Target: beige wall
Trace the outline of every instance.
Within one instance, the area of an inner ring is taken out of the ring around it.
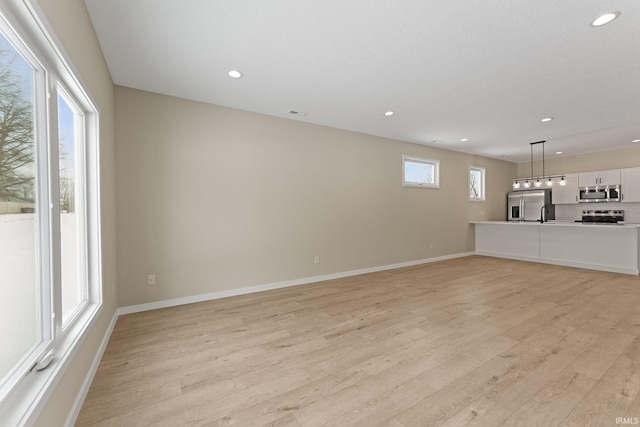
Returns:
[[[36,423],[37,427],[64,426],[79,391],[115,311],[116,305],[115,289],[116,285],[115,228],[115,155],[114,132],[114,93],[113,84],[82,0],[37,0],[54,32],[97,106],[100,112],[101,198],[102,210],[102,259],[104,292],[104,309],[84,343],[80,348]]]
[[[633,144],[626,148],[584,154],[572,156],[560,156],[546,157],[544,167],[545,171],[545,175],[551,175],[614,169],[636,167],[640,166],[640,144]],[[531,163],[527,162],[518,164],[517,171],[518,177],[531,177]],[[542,176],[542,165],[540,160],[534,163],[534,176]],[[602,145],[607,145],[604,141]]]
[[[473,230],[468,224],[469,220],[504,219],[505,195],[516,172],[516,164],[434,148],[164,96],[116,86],[118,234],[118,293],[120,307],[214,292],[466,252],[474,249]],[[441,160],[441,190],[402,188],[401,157],[405,154]],[[487,167],[487,203],[468,202],[467,180],[469,164]],[[157,274],[157,286],[146,286],[146,275]],[[320,264],[313,264],[315,255],[320,256]]]
[[[518,165],[490,159],[172,98],[123,88],[116,88],[118,178],[116,183],[113,86],[82,0],[37,0],[48,21],[100,110],[103,279],[105,308],[35,425],[40,426],[63,425],[116,308],[115,288],[117,279],[120,305],[128,305],[459,253],[473,250],[474,242],[469,220],[503,219],[511,177],[528,175],[528,164]],[[401,154],[441,159],[442,187],[439,191],[401,188]],[[638,166],[640,146],[608,157],[598,153],[547,162],[548,173]],[[487,203],[467,202],[467,168],[469,164],[487,167]],[[158,284],[152,288],[145,285],[147,273],[158,274]],[[116,200],[118,204],[118,273],[116,278]],[[312,263],[315,255],[322,257],[319,265]]]

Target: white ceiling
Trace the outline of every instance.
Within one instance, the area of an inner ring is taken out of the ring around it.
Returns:
[[[466,152],[518,162],[530,161],[530,142],[546,140],[546,158],[559,151],[569,155],[635,145],[631,141],[640,138],[640,0],[547,0],[525,1],[503,0],[321,0],[85,0],[115,84],[119,85],[281,117]],[[589,25],[599,14],[615,10],[623,12],[618,19],[598,29]],[[226,73],[235,68],[245,75],[240,79],[231,79]],[[555,118],[549,123],[539,121],[548,115]],[[389,118],[383,114],[389,109],[396,113]],[[540,158],[539,150],[534,147],[534,158]],[[289,110],[305,113],[294,116]]]

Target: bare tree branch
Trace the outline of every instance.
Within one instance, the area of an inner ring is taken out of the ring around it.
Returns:
[[[0,49],[0,200],[6,200],[15,198],[24,199],[33,199],[34,164],[35,160],[33,130],[33,108],[31,100],[25,95],[21,86],[19,73],[16,63],[18,57],[16,52],[11,52],[5,49]]]

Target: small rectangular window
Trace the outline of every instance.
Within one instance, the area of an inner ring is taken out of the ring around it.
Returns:
[[[439,160],[428,159],[406,156],[403,156],[403,185],[405,186],[427,188],[439,188]]]
[[[470,166],[469,169],[469,200],[474,201],[485,201],[485,169],[480,167]]]

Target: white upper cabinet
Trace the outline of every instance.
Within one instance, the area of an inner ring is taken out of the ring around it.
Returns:
[[[579,176],[579,187],[584,187],[600,185],[619,185],[621,182],[621,173],[619,169],[615,170],[600,171],[580,173]]]
[[[621,182],[622,202],[640,202],[640,168],[621,169]]]
[[[583,173],[579,173],[579,187],[583,187],[592,186],[598,185],[598,178],[599,180],[598,172],[587,172]]]
[[[559,181],[554,182],[552,193],[552,204],[577,204],[578,200],[579,174],[569,174],[565,175],[565,179],[566,185],[562,186],[559,185]]]
[[[621,174],[620,170],[611,170],[607,171],[599,171],[599,178],[600,180],[599,185],[620,185],[621,181]]]

